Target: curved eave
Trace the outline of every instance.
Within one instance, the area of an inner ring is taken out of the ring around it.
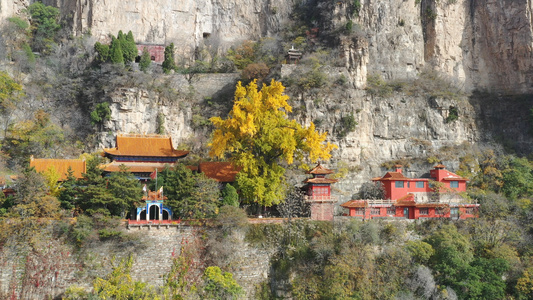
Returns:
[[[156,153],[158,154],[150,153],[121,153],[121,151],[116,149],[117,148],[112,148],[108,149],[104,149],[103,156],[113,156],[140,157],[144,157],[163,158],[170,157],[181,158],[187,156],[189,153],[189,151],[185,151],[175,150],[170,153]]]

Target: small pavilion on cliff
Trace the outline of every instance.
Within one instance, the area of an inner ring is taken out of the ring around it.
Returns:
[[[325,168],[319,163],[316,167],[305,173],[313,175],[304,181],[305,185],[304,188],[306,191],[306,201],[311,205],[311,220],[325,220],[329,221],[333,220],[334,212],[334,205],[336,201],[335,197],[331,196],[331,184],[335,183],[339,180],[325,177],[335,171]]]

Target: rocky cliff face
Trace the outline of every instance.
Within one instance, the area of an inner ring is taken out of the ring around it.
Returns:
[[[210,47],[224,51],[233,45],[239,44],[246,40],[253,40],[278,32],[284,20],[286,20],[292,7],[292,0],[221,0],[198,1],[194,0],[176,1],[155,1],[129,0],[125,1],[89,0],[80,1],[48,0],[62,9],[63,13],[72,17],[73,31],[79,34],[90,31],[92,35],[101,40],[107,40],[110,33],[115,34],[120,30],[126,32],[130,30],[139,42],[154,44],[165,44],[176,43],[178,54],[191,55],[198,47]]]
[[[464,83],[465,89],[476,89],[505,94],[532,93],[532,76],[533,22],[531,13],[533,6],[532,2],[527,0],[517,1],[481,1],[471,0],[469,1],[443,1],[421,5],[421,14],[428,24],[426,36],[426,61],[432,61],[440,69]]]
[[[64,19],[70,21],[74,34],[90,33],[99,40],[107,40],[109,34],[115,34],[120,30],[131,31],[139,42],[158,44],[176,43],[179,54],[191,60],[195,50],[204,47],[223,52],[231,46],[249,40],[278,34],[285,24],[295,4],[320,7],[326,20],[316,24],[323,33],[342,28],[351,18],[359,32],[368,42],[368,72],[383,75],[386,79],[413,78],[426,66],[442,71],[468,91],[483,90],[505,94],[532,93],[532,73],[533,27],[532,13],[533,2],[529,0],[495,0],[491,1],[465,0],[422,0],[417,3],[413,0],[396,0],[390,1],[362,0],[358,14],[350,13],[351,1],[245,0],[199,1],[194,0],[176,1],[158,0],[149,2],[137,0],[129,0],[120,2],[101,0],[46,0],[45,3],[60,7]],[[32,1],[22,0],[0,0],[0,17],[4,19],[22,11]]]
[[[11,17],[15,15],[21,14],[23,9],[27,7],[30,3],[30,1],[28,0],[0,0],[0,21],[2,21],[7,18]]]

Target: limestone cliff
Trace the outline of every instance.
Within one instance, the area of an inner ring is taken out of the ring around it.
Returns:
[[[294,0],[239,0],[201,1],[191,0],[177,1],[157,0],[148,2],[137,0],[118,1],[102,0],[48,0],[44,3],[60,7],[64,21],[69,21],[75,34],[90,32],[96,39],[107,40],[109,34],[131,30],[139,42],[158,44],[176,43],[179,54],[190,59],[198,48],[208,47],[221,52],[246,40],[255,40],[261,37],[277,35],[286,23],[294,7],[314,6],[321,11],[322,19],[314,21],[323,34],[330,34],[332,29],[342,28],[351,19],[360,32],[368,41],[368,69],[370,73],[378,73],[389,79],[415,77],[424,66],[429,65],[447,74],[467,90],[485,90],[507,94],[532,92],[532,73],[533,25],[532,14],[533,2],[529,0],[512,1],[508,0],[479,1],[475,0],[450,0],[446,1],[430,0],[396,0],[390,1],[362,0],[357,14],[348,13],[352,1]],[[21,0],[15,1],[1,0],[0,5],[0,18],[4,19],[20,12],[32,1]]]
[[[257,0],[243,1],[239,0],[205,1],[188,0],[180,1],[150,1],[134,0],[120,1],[98,0],[72,1],[60,0],[49,0],[48,2],[62,8],[63,14],[71,17],[73,31],[79,34],[90,31],[92,35],[101,40],[107,40],[110,33],[115,34],[120,30],[126,32],[131,30],[137,40],[144,43],[159,44],[169,44],[173,41],[177,46],[177,52],[182,55],[191,55],[199,47],[207,46],[226,51],[230,46],[242,43],[246,40],[252,40],[278,32],[284,20],[286,20],[292,6],[292,0]]]

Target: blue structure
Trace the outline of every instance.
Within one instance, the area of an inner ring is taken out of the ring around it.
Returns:
[[[172,220],[172,213],[171,209],[163,205],[163,201],[167,198],[162,196],[162,190],[156,192],[148,191],[147,195],[142,197],[145,202],[145,205],[136,208],[136,221],[151,221],[158,220],[156,221],[167,220]]]

